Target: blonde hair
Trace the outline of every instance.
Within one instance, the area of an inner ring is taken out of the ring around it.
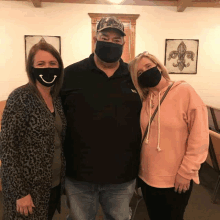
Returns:
[[[137,68],[139,61],[144,57],[148,58],[151,61],[159,67],[161,71],[162,76],[168,81],[171,81],[168,71],[164,65],[153,55],[148,53],[149,52],[144,52],[133,58],[135,59],[131,61],[128,66],[131,76],[133,83],[138,93],[139,94],[142,101],[147,97],[148,93],[148,89],[146,88],[142,88],[139,86],[137,72],[138,71]]]

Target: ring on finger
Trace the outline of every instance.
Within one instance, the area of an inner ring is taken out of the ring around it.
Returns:
[[[189,190],[189,186],[186,186],[185,189],[188,190]]]
[[[184,190],[181,188],[179,188],[178,191],[180,193]]]

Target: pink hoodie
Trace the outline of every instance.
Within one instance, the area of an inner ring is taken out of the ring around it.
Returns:
[[[184,81],[179,81],[174,83],[172,87],[160,107],[153,121],[149,127],[148,135],[143,143],[141,153],[141,162],[139,176],[144,182],[153,187],[162,188],[174,187],[175,178],[177,173],[188,179],[192,179],[195,183],[199,184],[198,170],[200,169],[200,164],[205,161],[208,153],[209,137],[208,119],[207,108],[201,99],[192,87]],[[149,120],[149,115],[152,115],[167,88],[166,87],[160,91],[160,94],[154,94],[154,92],[150,92],[147,98],[143,102],[140,119],[142,132],[143,135]],[[150,106],[150,99],[151,101],[151,109]]]

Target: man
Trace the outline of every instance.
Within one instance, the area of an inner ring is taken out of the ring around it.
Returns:
[[[64,83],[62,91],[62,97],[68,125],[66,142],[64,148],[67,169],[66,172],[66,193],[70,209],[70,214],[67,220],[86,220],[95,219],[100,203],[107,220],[125,220],[129,219],[129,203],[133,194],[138,173],[139,163],[141,134],[139,120],[139,115],[141,107],[141,102],[137,93],[132,85],[127,66],[121,59],[124,43],[124,27],[122,23],[114,17],[110,17],[101,19],[97,26],[97,34],[94,38],[95,48],[95,52],[90,57],[69,66],[65,70],[65,74]]]

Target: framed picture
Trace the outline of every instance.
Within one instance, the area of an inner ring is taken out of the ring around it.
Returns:
[[[59,36],[51,36],[35,35],[26,35],[24,36],[25,42],[25,59],[27,62],[28,55],[30,50],[32,46],[40,41],[45,41],[50,44],[54,46],[61,55],[61,37]]]
[[[197,73],[197,69],[198,53],[199,40],[191,39],[166,39],[165,48],[165,65],[167,68],[170,74],[195,74]]]

